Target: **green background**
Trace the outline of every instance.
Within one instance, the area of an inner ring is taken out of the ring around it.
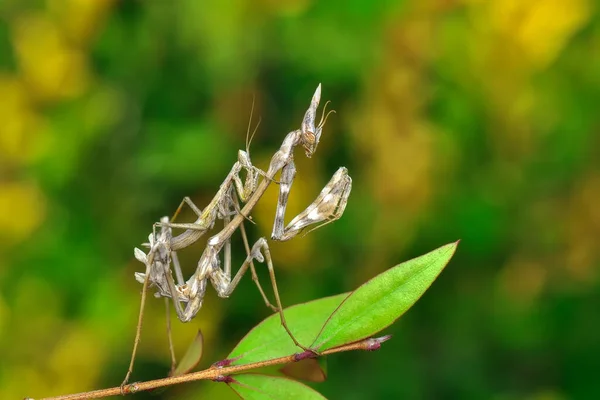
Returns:
[[[249,150],[254,164],[264,169],[286,133],[298,127],[317,83],[323,83],[323,96],[337,112],[326,123],[320,146],[311,160],[296,152],[298,173],[291,192],[287,221],[309,204],[339,166],[347,166],[355,184],[343,218],[302,238],[271,244],[282,300],[288,305],[348,291],[385,269],[457,239],[462,240],[455,258],[416,306],[385,332],[395,335],[379,352],[338,354],[329,358],[329,380],[312,386],[331,399],[600,399],[600,289],[597,270],[600,265],[600,20],[593,0],[273,1],[226,0],[218,1],[2,0],[0,10],[0,398],[42,397],[119,385],[127,368],[138,311],[140,286],[132,276],[144,267],[133,258],[133,247],[145,241],[155,220],[173,213],[184,195],[202,207],[207,204],[244,146],[253,96],[256,100],[253,127],[263,118]],[[270,314],[250,279],[245,278],[229,300],[217,299],[211,288],[198,317],[186,325],[173,320],[176,349],[180,355],[201,327],[207,341],[203,367],[225,356],[251,327]],[[163,302],[150,297],[134,381],[163,377],[169,368]],[[225,385],[209,382],[181,385],[155,397],[142,393],[135,398],[236,398]],[[251,241],[270,234],[278,194],[274,184],[255,209]],[[202,248],[202,242],[180,255],[188,277]],[[238,236],[233,242],[235,269],[245,255]],[[194,220],[188,211],[180,220]]]

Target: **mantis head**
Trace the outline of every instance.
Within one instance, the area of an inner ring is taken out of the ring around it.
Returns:
[[[319,84],[312,98],[311,103],[305,115],[301,125],[301,130],[302,134],[301,138],[303,147],[304,147],[306,156],[310,158],[314,152],[315,152],[319,142],[323,127],[329,114],[336,111],[331,110],[329,113],[325,114],[325,110],[328,103],[325,105],[321,119],[316,127],[315,124],[316,112],[320,101],[321,93],[321,84]]]

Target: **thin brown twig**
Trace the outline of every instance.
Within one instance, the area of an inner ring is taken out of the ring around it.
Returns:
[[[389,335],[379,338],[374,338],[366,339],[353,343],[329,349],[322,352],[318,355],[309,351],[294,354],[269,360],[241,365],[220,367],[212,366],[207,369],[178,376],[159,379],[143,382],[136,382],[123,387],[123,394],[130,394],[178,384],[200,380],[220,380],[225,376],[268,366],[291,363],[295,362],[308,358],[313,358],[341,352],[357,350],[368,350],[370,351],[379,349],[381,343],[389,339]],[[96,399],[111,396],[116,396],[121,394],[121,387],[117,387],[45,398],[40,400],[65,400]]]

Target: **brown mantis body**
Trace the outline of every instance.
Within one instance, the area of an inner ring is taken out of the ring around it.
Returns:
[[[284,228],[284,219],[288,196],[296,172],[293,151],[300,144],[309,158],[316,150],[326,118],[322,117],[320,123],[315,126],[315,116],[320,99],[321,89],[319,85],[306,112],[300,128],[287,134],[280,148],[273,156],[266,173],[251,165],[249,153],[239,150],[238,159],[213,199],[205,209],[201,210],[188,198],[184,199],[177,210],[176,215],[184,204],[188,204],[198,217],[194,223],[173,223],[164,218],[156,225],[160,227],[160,234],[150,234],[148,255],[136,248],[135,257],[146,265],[146,273],[136,273],[136,279],[143,284],[141,309],[143,310],[146,289],[150,283],[158,288],[157,297],[171,297],[178,317],[183,322],[189,321],[200,311],[209,280],[220,297],[229,297],[249,267],[266,304],[279,314],[282,325],[296,345],[305,350],[309,350],[297,341],[287,326],[277,287],[272,260],[267,240],[261,237],[250,249],[246,236],[243,222],[250,217],[251,212],[277,174],[281,171],[278,202],[271,239],[282,241],[289,240],[311,225],[328,223],[340,218],[344,211],[351,188],[352,181],[345,167],[340,167],[314,201]],[[223,220],[224,228],[210,238],[197,264],[196,272],[184,283],[175,252],[194,243],[213,226],[217,219]],[[241,231],[247,254],[246,260],[232,279],[231,272],[231,237],[237,229]],[[269,302],[256,277],[253,261],[266,262],[276,301],[276,308]],[[141,329],[142,314],[141,310],[131,361],[129,369],[122,386],[126,384],[131,373]],[[186,229],[183,233],[173,237],[172,228]],[[238,175],[243,170],[247,171],[244,184]],[[173,263],[177,279],[177,284],[172,277],[171,263]],[[224,266],[221,267],[220,254],[224,249]],[[240,210],[238,198],[245,204]],[[259,183],[259,175],[264,177]]]

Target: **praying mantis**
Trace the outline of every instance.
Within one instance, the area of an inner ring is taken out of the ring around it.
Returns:
[[[312,203],[286,226],[284,220],[288,197],[296,172],[293,152],[298,145],[303,146],[306,157],[311,158],[318,146],[323,128],[328,116],[324,110],[320,122],[315,125],[316,114],[321,95],[321,86],[319,83],[299,129],[289,132],[285,137],[280,148],[274,154],[266,171],[260,170],[251,163],[247,142],[245,151],[238,151],[238,159],[209,204],[202,211],[187,197],[183,199],[173,218],[177,216],[184,204],[188,205],[197,216],[196,222],[188,223],[176,223],[165,217],[155,224],[145,247],[149,247],[148,254],[135,247],[134,254],[137,260],[145,264],[145,273],[135,273],[136,280],[143,284],[140,311],[132,355],[128,371],[121,387],[127,383],[131,374],[140,337],[146,291],[151,284],[157,288],[156,297],[171,298],[178,318],[183,322],[189,322],[201,309],[209,280],[219,297],[226,298],[231,295],[249,268],[266,305],[279,314],[282,325],[297,347],[312,351],[298,342],[287,325],[277,286],[272,259],[267,240],[262,236],[250,248],[243,224],[276,176],[280,171],[279,194],[271,239],[279,241],[290,240],[312,225],[314,229],[341,218],[353,184],[346,167],[340,167]],[[223,229],[209,238],[193,275],[184,282],[176,252],[193,244],[212,228],[217,220],[223,220]],[[246,251],[247,257],[233,278],[231,272],[231,237],[239,228]],[[267,265],[276,303],[276,307],[271,304],[258,281],[253,263],[254,260]],[[185,229],[178,235],[173,235],[172,229]],[[242,171],[246,172],[244,181],[239,177]],[[175,272],[177,283],[173,278],[171,264]],[[223,251],[223,268],[219,257]],[[175,356],[171,350],[172,364]]]

